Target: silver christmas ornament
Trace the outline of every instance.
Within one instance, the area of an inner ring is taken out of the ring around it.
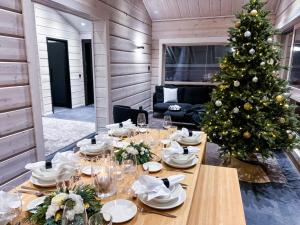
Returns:
[[[234,41],[235,43],[236,39],[235,36],[234,38],[233,36],[232,41]]]
[[[255,52],[255,51],[252,47],[249,51],[249,52],[252,56]]]
[[[268,64],[273,65],[274,64],[274,60],[273,59],[269,59],[268,62]]]
[[[233,110],[234,113],[238,113],[239,112],[239,108],[235,107]]]
[[[218,101],[215,101],[215,105],[219,107],[223,104],[222,103],[220,100],[216,100]]]
[[[256,83],[258,80],[258,78],[256,76],[252,78],[252,82]]]
[[[265,62],[263,61],[259,64],[262,66],[266,65],[265,64]]]
[[[251,32],[250,31],[246,31],[244,34],[245,37],[250,37],[251,36]]]
[[[273,40],[270,36],[267,40],[267,41],[269,44],[273,42]]]
[[[234,81],[234,85],[235,87],[239,87],[240,86],[240,82],[238,81]]]

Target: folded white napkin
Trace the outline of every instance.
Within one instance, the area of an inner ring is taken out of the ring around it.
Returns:
[[[167,157],[168,157],[174,154],[184,154],[184,148],[179,144],[175,141],[172,141],[169,147],[164,149],[164,156]],[[188,154],[197,153],[198,153],[199,149],[198,147],[189,146],[187,147],[188,151]]]
[[[59,152],[53,157],[52,162],[53,165],[66,165],[71,166],[73,167],[78,165],[79,163],[80,165],[80,159],[78,155],[77,155],[72,151],[67,151],[65,152]]]
[[[101,143],[86,145],[85,145],[81,147],[80,146],[80,151],[91,153],[97,153],[102,151],[105,150],[109,149],[109,148],[113,145],[105,142],[101,142]]]
[[[183,139],[185,139],[189,141],[190,142],[195,142],[199,141],[201,134],[201,132],[197,131],[192,131],[192,136],[189,136],[189,130],[185,128],[182,128],[182,130],[179,130],[175,132],[171,135],[169,139],[176,141]]]
[[[162,179],[147,175],[142,175],[133,183],[132,188],[136,195],[140,195],[145,194],[147,195],[147,201],[149,201],[157,197],[162,196],[167,196],[170,194],[170,190],[164,183]],[[175,175],[167,177],[170,187],[180,182],[185,179],[185,175],[181,174],[177,174],[179,175]]]
[[[1,216],[0,217],[0,224],[3,225],[7,225],[10,221],[12,218],[13,220],[12,215],[9,214],[12,209],[15,209],[21,207],[21,202],[19,197],[16,193],[12,193],[8,192],[0,191],[0,211],[3,216]],[[7,212],[7,217],[4,216]]]
[[[25,169],[30,170],[31,170],[33,176],[39,179],[47,181],[54,181],[58,174],[63,171],[74,173],[77,166],[79,166],[80,162],[80,158],[71,151],[66,151],[68,152],[57,153],[52,160],[52,168],[50,169],[46,169],[45,166],[45,161],[41,161],[33,163],[30,163],[25,166]]]
[[[132,119],[129,119],[123,122],[122,123],[123,126],[121,127],[126,128],[132,128],[134,125],[131,120]],[[112,129],[116,129],[120,128],[120,123],[113,123],[115,124],[110,124],[106,125],[106,128],[111,130]]]
[[[92,144],[91,141],[91,139],[84,139],[80,141],[77,143],[77,147],[79,147],[81,151],[89,152],[94,153],[99,152],[103,150],[109,149],[113,144],[113,139],[108,137],[101,136],[97,136],[97,139],[95,136],[96,142],[96,144]]]

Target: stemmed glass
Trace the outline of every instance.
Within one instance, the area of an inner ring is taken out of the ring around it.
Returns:
[[[139,127],[143,127],[147,124],[146,119],[145,113],[138,113],[137,120],[137,126]]]
[[[170,115],[165,115],[164,117],[163,126],[166,130],[167,129],[171,128],[172,124],[172,120]]]
[[[101,213],[103,212],[100,212],[96,213],[89,218],[89,225],[110,225],[114,224],[112,222],[112,216],[109,214],[105,212]]]
[[[0,212],[0,224],[16,224],[19,222],[21,213],[22,211],[22,194],[20,193],[12,187],[6,187],[1,190],[1,191],[3,195],[9,194],[11,199],[7,202],[1,202],[1,204],[6,204],[8,205],[8,209],[6,209],[3,207],[1,207]]]
[[[66,204],[63,211],[62,220],[61,224],[64,225],[88,225],[88,220],[86,210],[84,210],[82,214],[80,214],[74,215],[72,211],[73,211],[73,206],[69,205],[71,204]],[[72,217],[74,218],[71,218]]]

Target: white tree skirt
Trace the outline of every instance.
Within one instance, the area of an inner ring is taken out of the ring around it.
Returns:
[[[43,117],[43,128],[45,145],[45,149],[46,155],[48,155],[61,149],[64,147],[73,143],[94,132],[95,132],[95,124],[90,122],[85,122],[69,120],[59,119],[53,118]]]

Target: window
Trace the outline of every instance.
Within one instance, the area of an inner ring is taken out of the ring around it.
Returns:
[[[289,82],[291,86],[298,88],[300,88],[300,28],[299,28],[295,30],[294,38],[294,42],[292,50],[292,58],[289,77]]]
[[[165,69],[164,67],[165,75],[165,83],[180,82],[210,82],[212,75],[219,71],[219,62],[222,57],[231,49],[222,45],[209,45],[205,46],[204,45],[200,46],[166,46],[165,57]]]

